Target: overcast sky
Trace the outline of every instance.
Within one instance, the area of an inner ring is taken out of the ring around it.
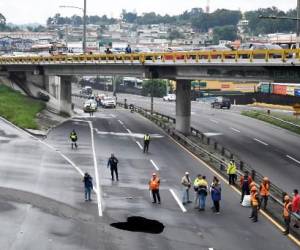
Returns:
[[[123,9],[130,11],[136,11],[139,13],[154,11],[161,14],[178,14],[195,7],[205,8],[207,0],[126,0],[87,0],[87,9],[88,15],[101,15],[105,14],[109,16],[118,17]],[[64,16],[70,16],[74,14],[81,14],[80,10],[72,9],[63,9],[58,7],[61,5],[75,5],[80,7],[83,6],[83,0],[10,0],[0,0],[0,12],[7,18],[7,22],[18,24],[33,23],[38,23],[45,24],[47,17],[52,16],[56,13],[60,13]],[[296,7],[296,0],[210,0],[210,7],[212,11],[218,8],[226,8],[236,10],[241,9],[242,11],[275,6],[281,9],[286,10]]]

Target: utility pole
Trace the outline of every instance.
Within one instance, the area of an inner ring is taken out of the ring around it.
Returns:
[[[151,85],[151,114],[153,114],[153,109],[154,103],[153,105],[154,101],[154,97],[153,99],[154,91],[154,85],[152,80]]]
[[[83,16],[83,52],[86,53],[86,22],[87,24],[86,15],[86,0],[84,0]]]
[[[297,23],[296,38],[296,48],[299,48],[300,47],[299,43],[300,44],[299,38],[300,34],[300,24],[299,20],[300,16],[300,0],[297,0]]]

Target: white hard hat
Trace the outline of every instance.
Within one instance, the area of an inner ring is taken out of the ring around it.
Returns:
[[[185,172],[185,175],[189,175],[189,172]]]
[[[154,176],[156,176],[156,173],[151,174]]]

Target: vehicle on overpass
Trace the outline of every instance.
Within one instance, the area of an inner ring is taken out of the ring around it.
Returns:
[[[84,106],[83,108],[84,112],[95,112],[97,109],[97,103],[96,101],[92,99],[87,99],[89,100],[85,101]]]
[[[104,97],[102,101],[101,102],[102,106],[105,108],[116,108],[116,100],[112,97]]]
[[[278,46],[280,45],[265,43],[246,43],[241,45],[239,49],[240,50],[261,50],[259,51],[268,50],[282,50],[282,47]],[[271,58],[281,58],[281,53],[273,52],[274,53],[270,53],[269,56]],[[255,53],[253,57],[258,59],[263,58],[265,58],[265,53]],[[249,55],[243,55],[242,58],[249,58]],[[288,54],[287,57],[291,57],[292,56]]]
[[[174,94],[167,94],[167,95],[163,97],[163,101],[176,101],[176,95]]]
[[[224,107],[228,109],[230,109],[231,105],[230,99],[225,97],[217,97],[212,101],[211,106],[212,108],[216,108],[223,109]]]

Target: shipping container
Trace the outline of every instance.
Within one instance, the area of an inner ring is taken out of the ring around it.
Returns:
[[[273,87],[273,92],[271,93],[275,94],[282,95],[287,95],[287,85],[280,85],[274,84]]]
[[[263,93],[272,93],[273,89],[273,85],[269,83],[265,83],[261,84],[259,88],[260,88],[260,92]]]
[[[300,96],[300,89],[295,89],[294,92],[295,96]]]
[[[287,89],[286,94],[289,95],[294,96],[295,94],[295,87],[293,86],[287,86]]]

